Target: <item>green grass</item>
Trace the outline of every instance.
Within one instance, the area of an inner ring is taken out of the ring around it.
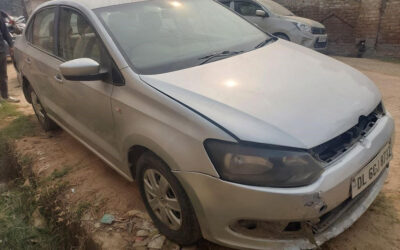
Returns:
[[[4,194],[0,198],[0,226],[0,238],[2,242],[0,246],[1,249],[38,249],[44,245],[35,248],[35,241],[42,242],[42,237],[41,232],[32,227],[29,223],[30,217],[36,206],[32,200],[33,192],[28,189],[17,188]]]
[[[80,221],[83,215],[88,211],[91,206],[91,204],[89,202],[85,201],[81,202],[80,201],[74,213],[75,218],[73,219]]]
[[[65,167],[60,170],[57,170],[57,169],[53,171],[53,173],[51,175],[51,179],[58,179],[63,177],[67,175],[71,170],[71,168],[69,167]]]
[[[17,157],[14,154],[13,144],[13,140],[21,138],[25,136],[31,136],[37,134],[37,126],[33,121],[31,117],[25,116],[17,110],[16,106],[12,104],[2,102],[0,108],[0,127],[2,128],[0,131],[0,181],[4,181],[10,178],[15,178],[19,171],[18,164],[16,161]]]
[[[18,186],[5,193],[0,196],[0,238],[2,241],[0,244],[0,249],[71,249],[75,241],[74,236],[67,228],[65,224],[57,224],[52,219],[52,207],[57,201],[56,197],[65,190],[67,185],[64,183],[48,184],[45,186],[40,186],[36,188],[31,186],[27,187]],[[46,217],[48,226],[43,229],[39,229],[32,226],[32,214],[38,207],[45,219]]]
[[[14,140],[29,136],[33,136],[37,134],[37,126],[33,116],[26,116],[19,112],[15,105],[1,102],[0,114],[0,182],[10,183],[7,192],[0,194],[0,249],[4,250],[25,249],[74,249],[79,247],[80,243],[76,235],[80,233],[69,228],[71,223],[79,224],[68,218],[66,219],[70,224],[62,223],[58,222],[58,215],[52,210],[57,206],[61,206],[58,198],[66,189],[69,184],[59,180],[69,172],[69,168],[65,168],[59,171],[55,171],[50,178],[37,182],[33,178],[30,186],[23,186],[24,181],[22,177],[22,171],[26,170],[30,171],[33,160],[29,155],[18,155],[15,153]],[[32,214],[38,208],[47,221],[47,226],[43,229],[39,229],[32,226]],[[69,217],[73,218],[80,218],[87,208],[87,204],[79,205],[75,213]],[[32,175],[23,173],[24,177]]]
[[[35,122],[33,122],[33,117],[29,116],[19,116],[13,120],[4,128],[0,131],[0,137],[4,137],[10,139],[19,139],[23,137],[29,136],[33,136],[38,133],[37,132],[37,126]],[[0,141],[1,143],[1,138]]]
[[[0,121],[4,119],[10,117],[14,117],[19,116],[22,114],[17,110],[16,106],[5,102],[0,102]]]

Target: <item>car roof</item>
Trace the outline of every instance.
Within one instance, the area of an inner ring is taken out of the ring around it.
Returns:
[[[86,7],[90,9],[94,9],[104,7],[115,5],[130,3],[135,2],[146,1],[148,0],[55,0],[47,2],[43,5],[60,4],[64,4],[69,5],[69,4],[73,5],[75,3],[80,5],[84,5]]]

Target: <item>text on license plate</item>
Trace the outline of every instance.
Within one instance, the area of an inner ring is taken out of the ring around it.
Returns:
[[[327,41],[327,38],[325,37],[319,37],[318,40],[319,43],[323,43]]]
[[[352,194],[352,198],[356,197],[360,193],[368,187],[380,174],[385,168],[389,162],[392,158],[391,145],[392,144],[388,143],[369,164],[362,169],[352,180],[351,189]]]

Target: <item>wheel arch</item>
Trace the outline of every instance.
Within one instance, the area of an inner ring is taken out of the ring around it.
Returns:
[[[25,76],[22,76],[22,90],[25,98],[27,102],[31,104],[32,102],[30,94],[31,83],[30,82]]]
[[[135,144],[131,144],[125,152],[127,152],[126,157],[127,157],[127,161],[129,165],[129,169],[132,179],[135,180],[137,175],[137,162],[142,155],[146,152],[150,152],[154,154],[164,162],[171,171],[177,169],[177,164],[171,155],[158,144],[152,140],[148,138],[139,137]]]
[[[131,177],[135,180],[136,178],[136,166],[139,159],[145,152],[152,152],[152,151],[145,147],[140,145],[135,145],[131,147],[128,152],[128,160]]]

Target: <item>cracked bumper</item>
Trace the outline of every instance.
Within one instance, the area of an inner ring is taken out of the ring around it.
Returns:
[[[248,186],[227,182],[214,177],[198,173],[188,172],[174,172],[184,187],[193,204],[203,233],[204,238],[219,244],[235,248],[258,249],[307,249],[316,247],[303,232],[296,236],[284,237],[283,233],[277,237],[268,237],[252,236],[232,229],[232,225],[241,220],[250,220],[276,223],[303,222],[311,222],[317,224],[321,217],[339,207],[346,210],[345,212],[321,232],[311,234],[316,243],[320,245],[341,233],[349,227],[362,215],[375,199],[383,185],[388,173],[388,169],[384,170],[381,176],[367,190],[351,201],[350,189],[352,177],[373,159],[380,150],[393,137],[394,125],[393,119],[389,116],[385,116],[376,125],[364,141],[357,144],[344,156],[338,160],[323,173],[319,180],[309,186],[296,188],[272,188]]]

